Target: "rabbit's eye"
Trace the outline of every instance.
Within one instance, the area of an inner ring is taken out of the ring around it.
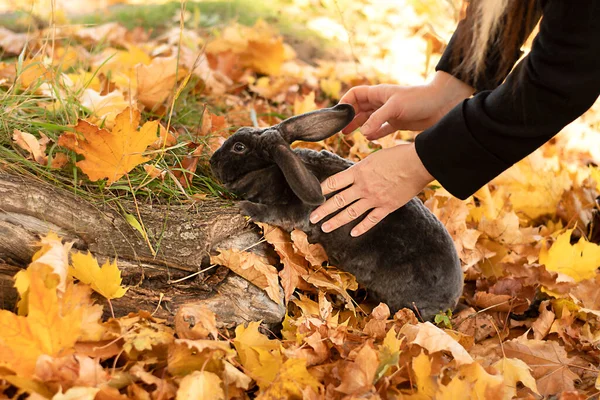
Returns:
[[[246,145],[240,142],[236,142],[233,146],[233,151],[237,153],[242,153],[246,151]]]

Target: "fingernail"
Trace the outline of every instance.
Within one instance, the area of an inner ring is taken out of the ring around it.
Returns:
[[[310,222],[314,224],[315,223],[319,220],[319,218],[318,214],[311,214],[310,218]]]
[[[361,231],[354,229],[356,230],[352,230],[350,234],[351,234],[352,237],[356,237],[359,236],[360,232]]]
[[[331,225],[328,223],[326,223],[322,225],[322,231],[326,233],[328,233],[331,229]]]

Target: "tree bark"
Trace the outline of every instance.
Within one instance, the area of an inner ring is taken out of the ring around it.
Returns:
[[[74,249],[91,252],[101,263],[116,258],[123,277],[123,283],[131,287],[125,296],[112,302],[116,317],[144,309],[172,322],[179,307],[184,304],[197,303],[205,304],[215,312],[221,325],[230,326],[246,321],[262,319],[268,324],[275,324],[281,321],[285,312],[284,306],[271,301],[262,290],[223,267],[213,267],[208,272],[196,273],[210,267],[210,255],[217,249],[251,249],[275,262],[277,258],[268,246],[260,242],[261,236],[256,227],[249,223],[232,202],[212,200],[174,206],[142,204],[120,201],[120,205],[144,226],[148,239],[128,223],[115,205],[94,203],[65,189],[58,188],[37,178],[18,175],[0,171],[0,308],[14,308],[16,293],[12,286],[12,275],[30,262],[40,236],[53,231],[73,244]],[[179,280],[194,274],[189,279]]]

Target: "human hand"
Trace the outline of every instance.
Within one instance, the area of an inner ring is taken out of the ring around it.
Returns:
[[[427,129],[441,119],[450,109],[473,93],[474,89],[446,72],[438,71],[430,83],[418,86],[383,85],[365,86],[358,86],[351,89],[341,98],[340,103],[348,103],[354,107],[356,114],[354,119],[341,131],[346,135],[362,125],[361,132],[369,141],[377,139],[399,130],[410,130],[415,131]]]
[[[313,224],[318,222],[330,214],[344,208],[346,209],[322,225],[322,231],[330,232],[352,221],[371,210],[359,224],[355,226],[351,233],[354,237],[362,235],[378,223],[389,214],[405,204],[422,190],[426,185],[434,180],[425,168],[417,154],[414,143],[406,145],[400,145],[373,153],[358,163],[347,169],[326,179],[321,185],[323,196],[346,188],[330,198],[311,213],[310,220]]]

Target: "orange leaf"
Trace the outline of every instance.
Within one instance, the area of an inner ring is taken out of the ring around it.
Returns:
[[[150,121],[145,123],[139,132],[137,128],[140,120],[140,111],[127,108],[117,115],[114,128],[111,133],[105,129],[101,129],[81,119],[74,129],[84,137],[80,138],[69,131],[60,136],[58,144],[85,156],[85,160],[80,161],[76,164],[92,181],[107,178],[108,186],[118,180],[138,165],[150,159],[141,155],[151,143],[157,139],[158,121]]]
[[[226,266],[234,272],[264,290],[271,299],[279,305],[282,301],[276,268],[268,264],[266,259],[253,253],[242,251],[235,249],[228,250],[216,249],[221,253],[216,256],[211,256],[211,263]]]

